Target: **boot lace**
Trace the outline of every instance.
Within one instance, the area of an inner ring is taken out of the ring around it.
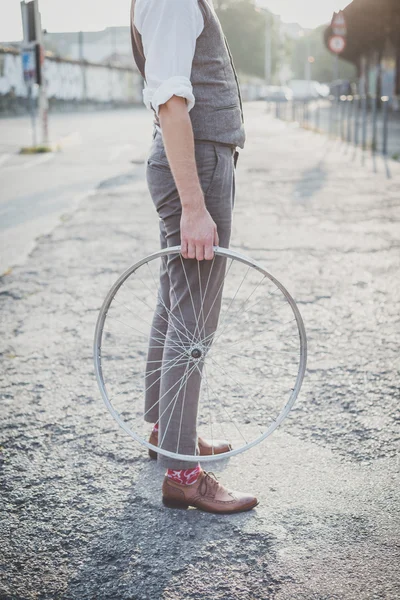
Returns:
[[[213,497],[216,492],[219,485],[217,478],[213,472],[208,472],[204,471],[205,476],[202,480],[199,487],[199,494],[206,497],[208,490]]]

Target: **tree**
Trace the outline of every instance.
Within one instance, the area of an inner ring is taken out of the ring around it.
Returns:
[[[323,37],[326,26],[324,25],[317,28],[298,40],[294,41],[292,49],[292,65],[293,77],[296,79],[305,79],[305,67],[308,56],[312,57],[313,61],[311,65],[311,78],[318,81],[328,83],[335,79],[335,58],[331,52],[326,48]],[[353,81],[356,76],[356,70],[354,66],[347,62],[339,59],[339,78]]]
[[[265,17],[264,13],[257,11],[253,0],[214,0],[214,5],[231,50],[235,66],[237,70],[246,74],[264,77],[265,30]]]

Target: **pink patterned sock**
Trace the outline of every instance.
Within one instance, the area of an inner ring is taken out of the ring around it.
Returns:
[[[194,468],[184,470],[180,470],[168,469],[166,473],[167,477],[178,483],[185,485],[189,485],[194,484],[197,480],[201,472],[200,463]]]
[[[158,432],[159,428],[159,426],[160,425],[156,424],[153,426],[153,430],[151,431],[155,432]]]

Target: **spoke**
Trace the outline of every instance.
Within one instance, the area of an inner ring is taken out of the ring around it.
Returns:
[[[143,344],[146,349],[150,347],[153,348],[158,348],[163,347],[165,339],[164,334],[162,338],[158,338],[154,336],[149,336],[148,334],[144,334],[135,329],[130,325],[118,320],[116,317],[112,317],[112,319],[117,321],[126,326],[139,332],[146,339],[142,340],[137,340],[137,343]],[[122,333],[115,333],[115,331],[112,327],[112,323],[105,321],[104,326],[104,331],[111,337],[118,337],[119,340],[123,335]],[[159,341],[159,346],[149,346],[149,338],[153,341]],[[132,338],[128,335],[128,341],[131,342]],[[105,342],[110,340],[104,339]],[[115,344],[112,346],[117,347]]]
[[[148,340],[148,336],[142,332],[124,322],[120,320],[115,317],[112,317],[113,319],[125,326],[137,332],[143,337]],[[108,327],[110,327],[109,323],[108,322]]]
[[[277,292],[269,292],[269,293],[264,296],[262,296],[259,298],[251,305],[246,309],[247,311],[248,312],[254,308],[261,300],[265,300],[268,297],[277,295]],[[214,345],[220,337],[224,334],[225,334],[232,329],[232,325],[225,329],[226,330],[219,331],[217,336],[214,341]],[[231,316],[236,316],[241,313],[243,313],[242,307],[238,312]],[[246,299],[245,303],[248,301]],[[278,292],[280,292],[279,288]],[[249,299],[251,295],[252,294],[250,294]]]
[[[162,332],[153,325],[148,323],[142,318],[143,323],[148,326],[150,330],[154,330],[166,339],[166,333]],[[171,342],[181,349],[185,349],[185,346],[181,345],[173,340],[170,340]],[[132,311],[130,312],[136,316],[138,316]],[[116,300],[116,298],[113,299],[118,303],[120,302]],[[159,316],[162,316],[158,313],[155,313]],[[150,336],[149,334],[149,338],[152,338],[151,334]],[[127,307],[124,307],[129,309],[127,310],[131,310]],[[111,317],[114,318],[116,317]]]
[[[182,353],[178,354],[166,361],[161,358],[159,360],[149,361],[146,360],[146,364],[145,375],[150,375],[156,372],[163,367],[165,367],[172,362],[174,362],[180,359],[187,358],[187,353]],[[155,363],[161,366],[157,368],[152,370],[147,371],[147,365],[152,364],[150,363]]]
[[[296,354],[300,353],[298,349],[294,350],[274,350],[273,348],[269,347],[262,347],[263,352],[264,351],[271,351],[276,354],[292,354],[296,353]],[[242,356],[240,355],[225,349],[223,345],[222,347],[217,350],[219,354],[226,354],[238,356]],[[214,352],[216,348],[212,347],[211,351]],[[261,352],[261,349],[257,350],[254,351],[256,352]],[[243,355],[243,357],[247,358],[249,356]],[[260,359],[262,358],[261,356]]]
[[[185,382],[184,391],[184,395],[182,404],[181,409],[180,423],[179,428],[179,432],[177,444],[176,451],[178,454],[179,445],[180,441],[182,424],[184,407],[186,398],[186,394],[187,384],[189,377],[187,377]],[[175,405],[174,407],[173,411],[175,409]],[[172,412],[171,415],[172,417]]]
[[[137,296],[131,287],[126,284],[132,294],[155,314],[163,319],[168,325],[170,324],[169,320],[164,317],[164,316],[142,299]],[[138,314],[130,309],[130,308],[120,301],[114,296],[114,300],[120,305],[124,307],[129,311],[137,318]],[[178,336],[180,343],[183,344],[183,342],[179,334],[179,332],[172,323],[171,324]],[[142,318],[141,318],[144,323],[150,327],[152,327],[157,330],[154,326],[149,324]],[[160,297],[161,300],[161,294]]]
[[[178,307],[180,315],[181,315],[182,322],[181,323],[182,325],[186,330],[191,340],[191,345],[193,342],[194,338],[194,334],[188,330],[184,324],[185,319],[184,318],[180,305],[180,303],[177,296],[174,285],[171,282],[171,288],[174,294],[176,302],[176,306]]]
[[[185,386],[185,391],[188,378],[187,375],[189,367],[189,362],[188,360],[184,374],[181,379],[181,383],[179,388],[172,400],[167,407],[167,409],[174,400],[174,404],[169,417],[168,422],[166,427],[161,441],[159,444],[160,447],[162,447],[171,419],[176,407],[176,404],[178,400],[179,394],[184,384]],[[158,420],[160,420],[163,415],[167,410],[166,408]],[[178,453],[178,447],[176,451]]]
[[[215,359],[210,358],[210,359],[221,372],[223,373],[234,382],[234,384],[238,386],[243,390],[245,398],[248,397],[248,392],[240,382],[239,382],[235,379],[222,367],[219,364]],[[259,430],[263,433],[259,425],[258,426]]]
[[[222,402],[223,401],[220,401],[220,405],[225,411],[227,415],[229,420],[233,423],[239,434],[244,440],[246,445],[248,444],[247,440],[238,427],[235,421],[229,414],[226,408]],[[218,394],[213,389],[210,385],[210,390],[214,393],[214,398],[218,397]],[[209,385],[208,380],[207,381],[208,385]],[[215,403],[214,401],[214,405],[215,407]]]
[[[196,321],[195,332],[194,332],[192,340],[196,339],[195,338],[196,332],[198,328],[198,319],[197,319],[195,307],[190,285],[188,279],[182,256],[180,253],[180,258],[185,277],[189,292],[193,309],[193,313],[195,321]]]
[[[203,296],[202,289],[201,279],[200,266],[200,261],[197,261],[198,273],[199,286],[200,298],[200,303],[199,316],[201,313],[203,323],[202,328],[198,330],[198,339],[201,340],[201,334],[205,327],[204,310],[204,304],[211,275],[215,262],[215,253],[214,255],[207,280]],[[199,318],[200,321],[200,315]]]
[[[156,301],[159,299],[163,305],[168,314],[169,314],[175,319],[180,322],[171,312],[167,307],[162,299],[161,295],[157,289],[157,285],[148,263],[146,263],[149,269],[155,283],[156,287],[156,293],[155,297],[153,291],[143,280],[137,273],[137,271],[133,272],[135,276],[150,293],[154,297]],[[133,292],[133,288],[129,285],[127,281],[125,281],[125,285]],[[185,334],[183,330],[179,333],[181,333],[186,336],[191,343],[190,337]],[[180,323],[184,329],[190,334],[183,323]],[[164,318],[161,314],[157,313],[160,316],[169,324],[169,321]],[[172,323],[172,325],[178,334],[178,337],[180,337],[178,331]],[[139,298],[137,298],[141,301],[146,304],[144,301]],[[155,310],[150,307],[153,312]]]
[[[199,314],[199,321],[202,316],[203,324],[203,329],[204,327],[204,313],[203,308],[204,298],[202,294],[201,276],[200,269],[200,261],[197,261],[198,278],[199,284],[200,305]],[[199,339],[200,337],[200,328],[198,332],[199,334]]]
[[[214,454],[213,437],[212,417],[211,406],[211,402],[210,400],[208,379],[206,369],[206,365],[204,362],[203,368],[204,376],[206,381],[207,389],[207,393],[209,412],[210,420],[211,440],[212,450],[212,454]],[[214,401],[214,405],[215,407],[215,403]]]
[[[266,278],[266,276],[265,275],[242,304],[239,310],[234,313],[233,317],[243,312],[245,304],[249,301],[252,296],[263,282]],[[225,315],[225,318],[223,324],[225,324],[228,310]],[[247,270],[246,275],[246,277],[248,272]]]
[[[146,360],[146,365],[154,363],[159,364],[160,364],[160,369],[163,362],[162,358],[158,360],[156,360],[150,361]],[[167,362],[166,360],[164,364],[167,364],[176,359],[169,359]],[[153,370],[155,371],[159,370],[157,369]],[[183,357],[183,354],[182,355]]]
[[[259,360],[266,364],[268,366],[276,367],[288,370],[288,368],[283,365],[281,365],[267,361],[264,356],[259,356],[245,355],[223,352],[218,352],[218,354],[228,354],[230,357],[235,358],[248,359],[252,361],[255,360]],[[206,356],[209,356],[211,360],[213,356],[214,349]],[[292,367],[298,369],[297,364],[293,364],[295,365],[291,365]]]
[[[201,338],[201,334],[205,326],[204,315],[204,309],[203,311],[204,306],[204,302],[207,295],[207,292],[212,272],[215,262],[215,253],[214,255],[210,269],[205,289],[203,299],[202,297],[201,309],[203,317],[203,325],[202,329],[199,333],[199,339]]]
[[[201,331],[200,330],[199,338],[202,334],[205,327],[205,323],[207,323],[209,316],[210,315],[216,301],[223,287],[225,281],[231,268],[233,263],[233,259],[231,259],[231,262],[219,287],[211,306],[206,316],[204,325]],[[203,343],[209,338],[213,336],[215,332],[214,332],[208,336],[205,337],[202,341]]]
[[[249,301],[251,297],[261,284],[266,278],[265,276],[254,289],[248,297],[242,304],[239,310],[237,311],[231,316],[231,320],[239,315],[243,315],[244,309],[245,304]],[[268,295],[274,295],[271,293],[262,296],[246,309],[249,313],[261,300],[265,300]],[[232,329],[232,324],[229,328],[228,323],[226,328],[219,332],[217,338],[216,336],[215,342],[224,334],[225,334]],[[226,317],[224,323],[224,325],[226,321]]]
[[[153,382],[149,387],[145,388],[145,392],[146,392],[161,379],[162,375],[163,376],[173,368],[176,366],[181,366],[178,361],[183,359],[180,356],[177,360],[164,371],[164,364],[163,366],[162,364],[161,373],[158,379]],[[148,373],[145,374],[145,380],[147,376],[148,378]],[[155,371],[153,371],[153,373],[157,371],[160,370],[158,369]],[[182,364],[185,364],[184,361]]]
[[[223,323],[222,321],[221,327],[223,326],[226,321],[227,317],[227,316],[232,305],[244,282],[250,270],[250,266],[249,266],[238,287],[234,295],[231,300],[223,318]],[[265,280],[265,275],[264,278]]]
[[[235,342],[229,342],[228,344],[224,344],[225,348],[234,346],[235,345],[243,342],[244,341],[252,340],[253,341],[257,336],[266,334],[267,333],[276,330],[276,327],[282,327],[286,325],[295,321],[297,320],[294,318],[288,321],[278,324],[275,327],[257,332],[250,337],[242,338],[238,340]]]
[[[177,366],[181,366],[182,365],[178,363],[181,357],[178,357],[174,363],[174,364],[170,365],[166,371],[161,373],[160,377],[156,380],[148,387],[144,386],[144,393],[148,392],[151,388],[154,385],[160,380],[162,375],[163,375],[169,371],[173,368]],[[136,388],[130,388],[126,391],[131,391],[135,390],[143,392],[141,388],[141,386],[137,385]],[[145,384],[145,380],[148,375],[146,372],[145,374],[141,376],[140,381],[144,382]],[[110,384],[111,384],[119,389],[121,388],[115,382],[111,382],[111,380],[109,380]],[[122,393],[127,393],[125,392],[119,392]],[[155,373],[158,369],[154,371]],[[120,395],[118,393],[116,396]],[[183,364],[185,364],[184,361]],[[167,361],[170,362],[172,361]]]
[[[175,382],[155,403],[145,412],[143,416],[144,416],[169,393],[178,383],[179,382]],[[188,359],[188,363],[190,360],[191,359]]]
[[[163,300],[160,291],[158,289],[157,296],[161,302],[171,319],[175,319],[183,328],[185,330],[180,332],[188,339],[191,345],[192,341],[192,335],[185,325],[183,315],[180,308],[179,303],[177,304],[182,318],[182,322],[178,319],[166,305]],[[148,263],[146,263],[148,267],[157,289],[157,284]],[[171,286],[174,291],[176,298],[176,294],[172,285]],[[179,331],[175,328],[177,332]]]
[[[173,402],[175,401],[174,408],[175,408],[176,403],[181,389],[194,370],[196,364],[189,369],[189,360],[184,374],[181,379],[180,387],[179,387],[178,391],[169,403],[161,415],[159,415],[159,418],[156,423],[157,424],[159,423],[161,418],[165,413]],[[164,435],[161,441],[160,446],[161,446],[164,440],[174,409],[171,411],[170,418],[167,425]],[[179,382],[175,382],[177,383],[173,385],[175,385]]]

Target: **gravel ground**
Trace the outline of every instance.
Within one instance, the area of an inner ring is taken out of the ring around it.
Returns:
[[[38,599],[111,600],[304,600],[396,599],[400,597],[398,488],[400,288],[399,277],[399,172],[393,169],[389,179],[383,163],[371,161],[346,146],[270,119],[258,103],[246,106],[247,143],[238,163],[233,247],[261,261],[293,294],[303,315],[309,338],[308,370],[300,397],[286,421],[269,440],[234,459],[214,463],[212,469],[225,485],[257,494],[261,504],[253,511],[232,516],[164,509],[160,493],[163,471],[112,420],[99,397],[92,364],[92,337],[98,309],[106,291],[127,265],[158,247],[157,219],[146,188],[143,165],[132,166],[130,171],[103,183],[49,235],[40,238],[26,263],[2,278],[0,292],[2,324],[0,346],[2,365],[1,484],[2,496],[0,600]]]

